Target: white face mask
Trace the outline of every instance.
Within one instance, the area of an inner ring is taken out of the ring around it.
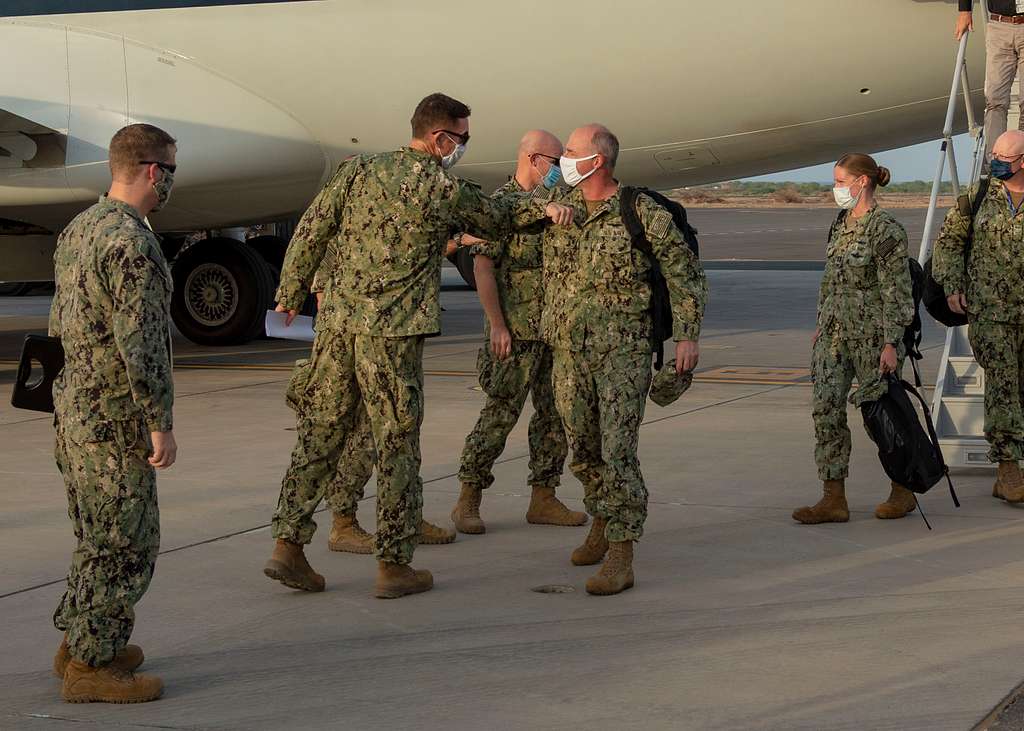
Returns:
[[[563,179],[568,186],[574,187],[591,175],[598,169],[593,167],[590,172],[583,174],[579,173],[577,167],[578,162],[592,159],[598,156],[596,153],[589,156],[581,158],[570,158],[562,156],[559,164]]]
[[[446,155],[442,156],[441,161],[442,168],[446,170],[450,169],[459,161],[466,151],[466,145],[458,142],[449,137],[455,144],[454,150]]]
[[[844,210],[849,210],[854,208],[858,202],[863,189],[856,197],[852,196],[850,186],[845,187],[834,187],[833,190],[834,199],[838,207]]]

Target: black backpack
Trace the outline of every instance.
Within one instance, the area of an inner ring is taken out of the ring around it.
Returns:
[[[924,265],[925,281],[923,300],[926,311],[938,322],[948,327],[955,327],[965,325],[968,321],[966,316],[954,312],[948,307],[947,294],[932,275],[932,257],[930,256]],[[965,269],[973,243],[974,229],[974,220],[989,189],[990,177],[981,177],[979,187],[974,199],[968,209],[966,195],[956,201],[962,215],[970,217],[964,251]]]
[[[655,359],[655,368],[659,370],[664,366],[663,343],[673,334],[673,322],[670,297],[667,284],[637,211],[636,204],[637,197],[642,194],[650,198],[671,214],[675,225],[682,234],[689,249],[699,258],[698,232],[688,223],[686,209],[679,203],[655,191],[642,187],[624,187],[620,190],[620,213],[633,247],[646,255],[650,264],[648,280],[651,292],[649,309],[652,320],[651,344]]]
[[[923,494],[945,477],[949,485],[950,494],[956,507],[960,505],[941,451],[927,404],[916,389],[907,382],[892,374],[883,377],[888,389],[876,400],[860,404],[866,431],[878,448],[879,459],[886,474],[893,481],[918,494]],[[927,429],[922,428],[916,409],[910,399],[911,394],[921,403]]]

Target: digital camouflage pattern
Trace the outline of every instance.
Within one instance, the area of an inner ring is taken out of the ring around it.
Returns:
[[[154,469],[148,464],[151,431],[169,431],[172,427],[173,389],[169,335],[170,274],[155,235],[131,206],[106,197],[74,219],[59,237],[54,260],[56,289],[50,317],[49,334],[60,338],[65,352],[65,366],[54,385],[57,464],[66,484],[69,512],[77,542],[64,594],[54,617],[54,626],[67,633],[71,655],[93,666],[107,664],[128,641],[134,624],[134,606],[150,583],[159,546],[159,522]]]
[[[886,343],[897,344],[898,373],[905,353],[902,337],[914,314],[912,283],[907,260],[907,236],[902,226],[887,212],[875,207],[856,220],[838,222],[833,228],[826,254],[826,264],[819,292],[817,321],[819,334],[812,350],[812,414],[816,438],[815,457],[820,480],[843,480],[847,476],[851,444],[846,405],[855,375],[860,386],[849,400],[856,405],[877,398],[884,388],[879,371],[880,356]]]
[[[419,476],[420,458],[419,431],[423,416],[422,336],[392,338],[319,330],[309,359],[298,361],[286,393],[287,402],[296,410],[298,438],[282,487],[272,526],[274,537],[302,544],[309,543],[316,528],[312,515],[324,496],[327,484],[336,479],[343,454],[348,450],[362,455],[354,440],[365,439],[365,429],[360,429],[361,412],[364,407],[372,429],[372,441],[377,451],[377,558],[394,563],[408,563],[413,555],[422,509],[422,483]]]
[[[493,484],[493,465],[504,449],[508,436],[520,417],[527,398],[531,393],[535,411],[530,421],[528,435],[530,458],[528,484],[537,487],[558,487],[567,452],[566,438],[555,406],[551,380],[552,357],[550,349],[541,340],[541,316],[543,305],[542,241],[545,223],[538,222],[519,229],[511,236],[474,245],[473,254],[490,257],[495,263],[495,276],[502,313],[513,340],[511,355],[503,361],[494,357],[490,348],[490,323],[485,320],[485,339],[476,361],[479,383],[487,398],[476,423],[466,440],[459,473],[459,481],[483,490]],[[492,198],[527,195],[514,178],[493,193]]]
[[[647,494],[637,458],[638,437],[651,381],[649,260],[645,254],[634,250],[621,218],[618,192],[589,215],[582,192],[575,188],[558,202],[573,206],[575,214],[573,225],[547,227],[543,243],[545,303],[542,319],[545,339],[554,350],[553,381],[556,401],[573,453],[571,469],[584,485],[586,506],[589,514],[607,519],[605,534],[609,541],[639,540],[646,516]],[[671,214],[642,194],[637,201],[639,215],[669,287],[675,340],[697,340],[708,293],[703,269],[672,220]]]
[[[459,179],[443,169],[436,158],[408,147],[396,151],[350,158],[342,164],[302,217],[287,251],[276,300],[290,309],[299,309],[329,248],[336,265],[323,284],[325,301],[333,303],[328,317],[321,316],[321,327],[380,336],[406,336],[437,333],[440,329],[440,267],[446,241],[458,229],[491,240],[509,234],[514,212],[517,220],[536,221],[543,216],[542,207],[526,198],[516,212],[488,199],[476,185]]]
[[[276,300],[289,309],[299,309],[315,274],[326,258],[331,270],[321,272],[324,299],[311,358],[298,363],[287,395],[297,412],[298,438],[273,521],[275,537],[308,544],[316,527],[311,517],[324,493],[326,483],[337,477],[342,454],[357,427],[359,403],[365,404],[377,453],[377,556],[383,560],[403,564],[411,561],[422,508],[419,433],[423,412],[422,336],[440,331],[440,269],[445,243],[452,233],[461,229],[487,239],[506,237],[514,221],[533,222],[543,217],[543,204],[524,196],[513,210],[484,196],[476,186],[453,177],[431,155],[407,147],[397,151],[356,157],[344,162],[302,217],[287,251]]]
[[[513,339],[510,357],[499,361],[492,353],[488,341],[480,350],[477,362],[479,382],[487,398],[475,426],[467,437],[461,460],[459,480],[478,489],[485,489],[495,481],[492,470],[521,414],[528,394],[532,394],[534,413],[530,420],[528,435],[530,460],[527,483],[535,487],[558,487],[567,453],[567,443],[561,420],[555,406],[552,384],[552,353],[544,342]]]
[[[966,293],[970,340],[976,361],[985,370],[985,436],[990,445],[989,459],[994,462],[1024,459],[1024,351],[1021,332],[1024,325],[1024,220],[1024,211],[1012,212],[1006,189],[1002,181],[993,178],[975,219],[973,240],[968,261],[964,256],[968,230],[970,205],[977,191],[976,185],[947,214],[933,253],[933,275],[948,294]]]
[[[933,251],[933,276],[947,294],[966,293],[970,320],[1024,324],[1024,249],[1024,208],[1015,214],[1010,210],[1005,185],[993,178],[975,219],[974,232],[969,261],[965,262],[964,253],[970,219],[970,204],[977,192],[977,186],[972,187],[963,198],[967,215],[956,204],[947,214]]]
[[[574,189],[557,202],[574,207],[575,217],[572,226],[548,226],[543,242],[543,261],[545,298],[542,321],[544,339],[554,348],[577,351],[585,349],[608,350],[622,346],[648,348],[652,324],[649,313],[650,289],[647,279],[650,267],[647,255],[633,248],[620,216],[618,192],[589,216],[581,190]],[[646,196],[637,197],[638,212],[668,285],[673,317],[673,340],[697,340],[708,294],[705,276],[699,261],[687,246],[670,213]]]
[[[360,403],[353,429],[344,442],[337,469],[326,490],[326,502],[332,512],[349,516],[355,516],[358,508],[358,503],[363,499],[366,485],[371,478],[376,464],[377,454],[373,439],[373,434],[365,406]]]
[[[646,518],[648,495],[640,469],[637,453],[639,433],[651,380],[651,355],[646,343],[640,347],[622,348],[609,351],[587,350],[581,352],[558,349],[554,351],[553,377],[556,401],[573,454],[569,468],[584,486],[584,503],[589,515],[606,519],[605,537],[610,541],[640,540]]]
[[[1011,322],[998,322],[990,320],[975,320],[969,324],[969,339],[977,362],[984,370],[984,430],[986,439],[990,445],[988,456],[991,462],[1018,461],[1024,458],[1024,325]]]

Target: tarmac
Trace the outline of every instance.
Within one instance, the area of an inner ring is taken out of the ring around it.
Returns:
[[[5,729],[567,729],[928,729],[1024,729],[1014,712],[994,713],[1021,681],[1024,639],[1017,623],[1024,596],[1024,512],[990,497],[993,470],[957,471],[953,475],[963,507],[955,509],[941,484],[920,499],[935,530],[929,531],[916,514],[897,521],[877,521],[872,511],[890,489],[855,409],[848,412],[854,441],[848,492],[852,513],[848,525],[801,526],[791,520],[792,509],[817,500],[808,370],[819,272],[800,263],[821,260],[829,215],[802,212],[770,234],[775,213],[711,210],[691,215],[701,232],[712,296],[703,331],[701,360],[694,388],[667,409],[648,404],[639,453],[650,496],[650,517],[635,556],[636,588],[614,597],[589,597],[582,586],[594,568],[571,566],[568,556],[588,529],[529,526],[525,417],[511,437],[482,503],[488,534],[417,549],[413,565],[434,571],[435,590],[392,602],[373,598],[374,558],[327,551],[328,512],[320,512],[309,561],[327,578],[327,592],[313,595],[289,590],[261,574],[272,545],[268,525],[294,440],[294,418],[282,398],[291,362],[309,349],[303,343],[263,340],[234,348],[202,348],[175,338],[179,463],[159,476],[163,547],[151,588],[138,607],[134,638],[146,651],[145,669],[164,678],[167,693],[159,702],[133,706],[65,705],[49,668],[60,637],[50,623],[73,547],[62,483],[53,461],[51,418],[7,405],[13,367],[24,333],[45,330],[49,297],[0,299],[0,684],[0,728]],[[422,433],[425,516],[444,525],[456,496],[459,453],[483,401],[473,373],[482,324],[480,304],[445,271],[443,334],[425,343],[426,413]],[[933,382],[944,334],[931,322],[925,332],[924,378]],[[581,510],[581,486],[567,470],[559,496]],[[374,483],[370,483],[359,517],[372,529]]]

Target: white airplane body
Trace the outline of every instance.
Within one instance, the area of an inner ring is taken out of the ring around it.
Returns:
[[[623,144],[617,173],[622,180],[661,188],[731,179],[832,160],[848,150],[875,152],[940,137],[956,47],[952,39],[953,7],[939,0],[784,1],[772,3],[635,0],[631,3],[523,0],[511,4],[456,0],[416,3],[393,0],[294,0],[289,2],[64,0],[5,1],[0,12],[0,280],[52,278],[52,238],[76,214],[96,200],[110,182],[105,149],[114,131],[131,121],[155,123],[179,139],[175,190],[168,208],[151,219],[157,231],[184,232],[283,220],[299,214],[339,162],[351,154],[397,148],[408,141],[411,110],[424,94],[441,90],[472,105],[471,144],[456,172],[494,187],[513,172],[516,143],[525,129],[542,126],[564,137],[577,125],[597,120],[611,127]],[[983,43],[972,42],[968,60],[976,107],[983,79]]]

